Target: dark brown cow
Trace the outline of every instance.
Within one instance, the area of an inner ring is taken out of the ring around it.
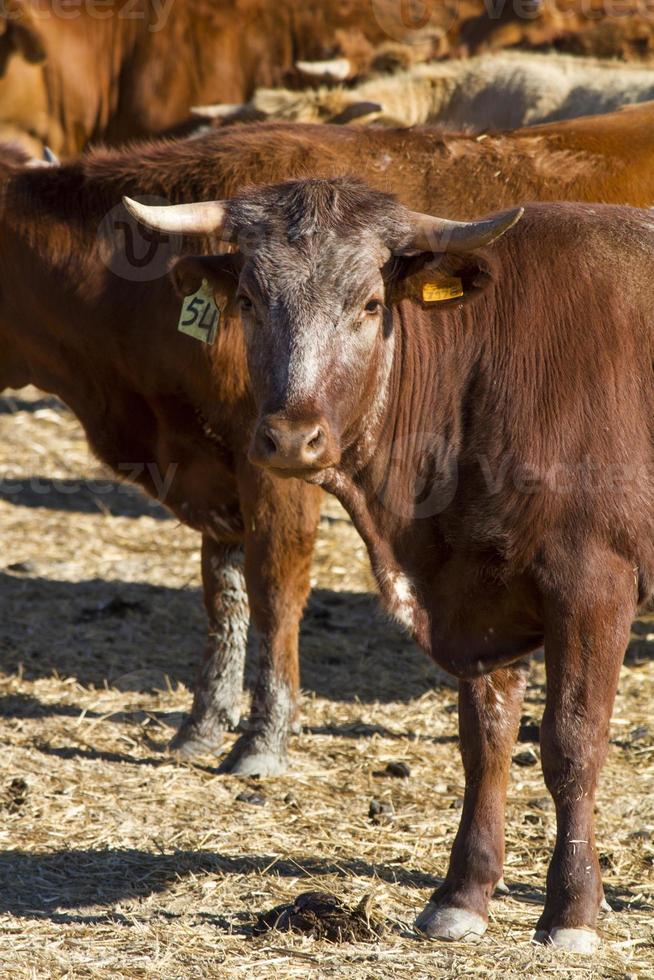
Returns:
[[[191,105],[212,102],[244,102],[260,86],[287,84],[297,59],[315,59],[388,40],[387,27],[396,25],[400,40],[415,33],[411,20],[405,28],[396,13],[396,0],[362,0],[324,0],[316,5],[301,0],[168,0],[80,0],[5,0],[0,21],[0,138],[24,134],[29,141],[37,139],[61,154],[72,154],[97,141],[116,143],[137,137],[170,131],[187,121]],[[439,35],[437,22],[429,36]],[[390,22],[383,16],[386,8],[390,8]]]
[[[295,718],[298,681],[297,630],[309,586],[309,569],[319,505],[318,491],[278,481],[254,470],[246,458],[246,436],[251,409],[239,324],[223,324],[212,346],[176,331],[181,306],[166,280],[167,259],[185,249],[183,239],[165,243],[139,234],[122,208],[111,210],[123,190],[178,196],[182,191],[173,174],[191,176],[184,152],[167,168],[162,150],[158,171],[137,154],[124,156],[119,167],[102,157],[67,167],[26,168],[6,150],[0,168],[3,206],[0,260],[5,284],[0,301],[0,389],[33,383],[61,397],[81,420],[94,453],[124,478],[135,479],[147,492],[160,498],[180,520],[202,533],[202,573],[209,628],[205,658],[198,679],[192,713],[172,744],[187,755],[219,749],[224,728],[239,723],[249,610],[260,639],[260,663],[249,728],[222,765],[226,772],[273,774],[285,767],[288,732]],[[221,174],[212,177],[196,164],[195,194],[222,187]]]
[[[17,287],[0,297],[0,388],[32,382],[61,396],[81,418],[96,453],[126,476],[120,464],[151,464],[160,478],[179,464],[167,502],[182,520],[204,532],[203,571],[211,634],[205,664],[198,681],[192,715],[176,744],[189,752],[219,746],[221,729],[238,718],[244,648],[245,594],[225,587],[234,576],[232,549],[242,543],[257,556],[249,587],[254,599],[253,619],[269,640],[255,702],[255,734],[243,738],[227,765],[241,771],[277,772],[285,762],[287,708],[275,709],[281,690],[295,700],[298,682],[297,625],[308,586],[308,565],[317,503],[299,486],[282,486],[255,476],[244,461],[249,404],[238,327],[226,318],[213,348],[175,332],[180,307],[165,279],[167,248],[139,237],[121,208],[112,208],[123,193],[179,201],[230,196],[245,186],[295,176],[366,169],[368,179],[382,189],[395,190],[411,207],[471,215],[475,205],[489,210],[529,196],[594,197],[640,203],[654,199],[654,127],[646,125],[654,107],[640,107],[631,114],[614,114],[610,120],[579,120],[520,135],[477,141],[427,130],[350,132],[338,127],[271,125],[215,133],[200,139],[92,154],[57,170],[28,171],[5,165],[1,192],[8,203],[0,243],[4,273]],[[159,492],[146,466],[141,481],[149,492]],[[121,245],[133,250],[131,268]]]
[[[414,212],[357,181],[342,179],[290,182],[194,207],[163,208],[129,204],[137,216],[163,231],[208,231],[243,247],[226,256],[182,258],[175,267],[174,278],[184,293],[209,278],[218,306],[237,305],[244,325],[252,386],[260,417],[250,447],[250,460],[278,476],[301,477],[336,494],[364,538],[385,604],[441,666],[460,679],[460,735],[466,779],[465,803],[446,878],[416,922],[432,938],[481,937],[487,926],[488,900],[503,871],[505,793],[526,679],[525,657],[544,643],[548,696],[541,729],[542,769],[556,806],[558,831],[537,938],[572,950],[592,951],[602,886],[593,830],[594,801],[620,669],[634,613],[654,589],[654,386],[651,369],[654,346],[654,221],[649,211],[598,205],[535,205],[522,209],[463,224]]]

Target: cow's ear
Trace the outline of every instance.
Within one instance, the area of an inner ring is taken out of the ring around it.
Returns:
[[[232,312],[242,264],[242,259],[239,252],[221,255],[209,256],[185,256],[175,260],[170,271],[170,277],[179,296],[183,297],[196,293],[205,280],[213,291],[216,304],[221,311],[227,313]]]
[[[467,255],[420,253],[413,256],[392,258],[385,272],[387,287],[387,305],[393,305],[405,300],[410,300],[425,308],[446,308],[477,299],[493,281],[493,269],[487,258],[472,254]]]

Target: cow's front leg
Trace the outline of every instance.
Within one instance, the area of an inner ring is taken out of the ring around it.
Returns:
[[[209,627],[204,659],[197,676],[191,713],[185,720],[169,746],[188,758],[216,751],[221,747],[223,730],[238,726],[243,690],[243,677],[249,618],[249,609],[244,574],[244,554],[242,548],[219,544],[206,535],[202,537],[202,571],[204,600],[209,622]]]
[[[461,751],[465,773],[465,791],[461,821],[452,850],[447,875],[442,885],[436,890],[415,924],[418,930],[431,938],[447,940],[477,940],[487,929],[489,899],[503,874],[505,801],[512,751],[517,735],[528,670],[528,665],[520,663],[474,679],[459,681],[459,726]]]
[[[621,665],[636,604],[636,591],[633,568],[611,554],[597,561],[592,577],[584,568],[585,590],[570,588],[564,596],[550,599],[546,606],[546,639],[547,701],[541,728],[541,754],[544,777],[556,807],[557,839],[548,873],[546,903],[534,939],[579,952],[592,952],[600,942],[595,929],[603,892],[600,869],[595,845],[593,812],[598,778],[607,750],[610,719]]]
[[[259,645],[259,662],[248,729],[237,741],[221,766],[222,771],[242,775],[275,775],[286,770],[288,736],[296,718],[299,681],[298,641],[300,620],[310,588],[310,570],[320,503],[320,491],[294,480],[282,481],[262,473],[247,471],[241,493],[241,505],[244,513],[246,558],[245,567],[252,622],[256,632]]]

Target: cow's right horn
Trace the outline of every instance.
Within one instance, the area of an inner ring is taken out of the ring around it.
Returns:
[[[327,76],[337,81],[343,81],[352,75],[352,67],[349,59],[345,58],[335,58],[333,59],[318,61],[304,61],[300,60],[295,62],[295,67],[302,73],[314,77],[322,77]]]
[[[156,230],[166,233],[189,234],[217,234],[221,237],[226,216],[226,207],[223,201],[213,201],[163,206],[148,206],[124,196],[123,203],[130,214],[143,224]]]

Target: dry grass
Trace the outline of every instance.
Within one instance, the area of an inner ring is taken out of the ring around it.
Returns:
[[[421,654],[375,611],[370,576],[360,542],[333,502],[327,502],[315,564],[315,592],[303,631],[304,734],[292,743],[293,772],[284,778],[260,782],[217,776],[215,758],[195,767],[175,763],[160,751],[189,699],[188,687],[203,643],[197,536],[169,520],[133,493],[98,494],[74,481],[99,475],[76,423],[58,403],[29,392],[0,403],[0,515],[4,543],[0,567],[0,742],[0,977],[5,978],[230,978],[531,977],[650,977],[654,975],[654,730],[650,727],[654,660],[645,625],[631,666],[624,667],[597,816],[608,898],[616,910],[602,921],[604,948],[592,961],[531,947],[528,939],[539,912],[554,824],[538,766],[514,766],[508,811],[507,899],[494,900],[489,934],[480,946],[424,944],[411,935],[410,923],[444,868],[459,814],[463,782],[456,745],[455,695]],[[371,895],[369,911],[386,922],[379,942],[338,944],[290,933],[252,931],[260,914],[307,891],[331,892],[352,908]],[[524,713],[538,720],[543,706],[543,673],[536,664]],[[368,817],[371,800],[393,803],[394,819],[375,823]],[[412,772],[406,780],[377,775],[389,761],[405,761]],[[265,797],[262,806],[236,800],[245,791]],[[30,477],[19,489],[5,479]]]

